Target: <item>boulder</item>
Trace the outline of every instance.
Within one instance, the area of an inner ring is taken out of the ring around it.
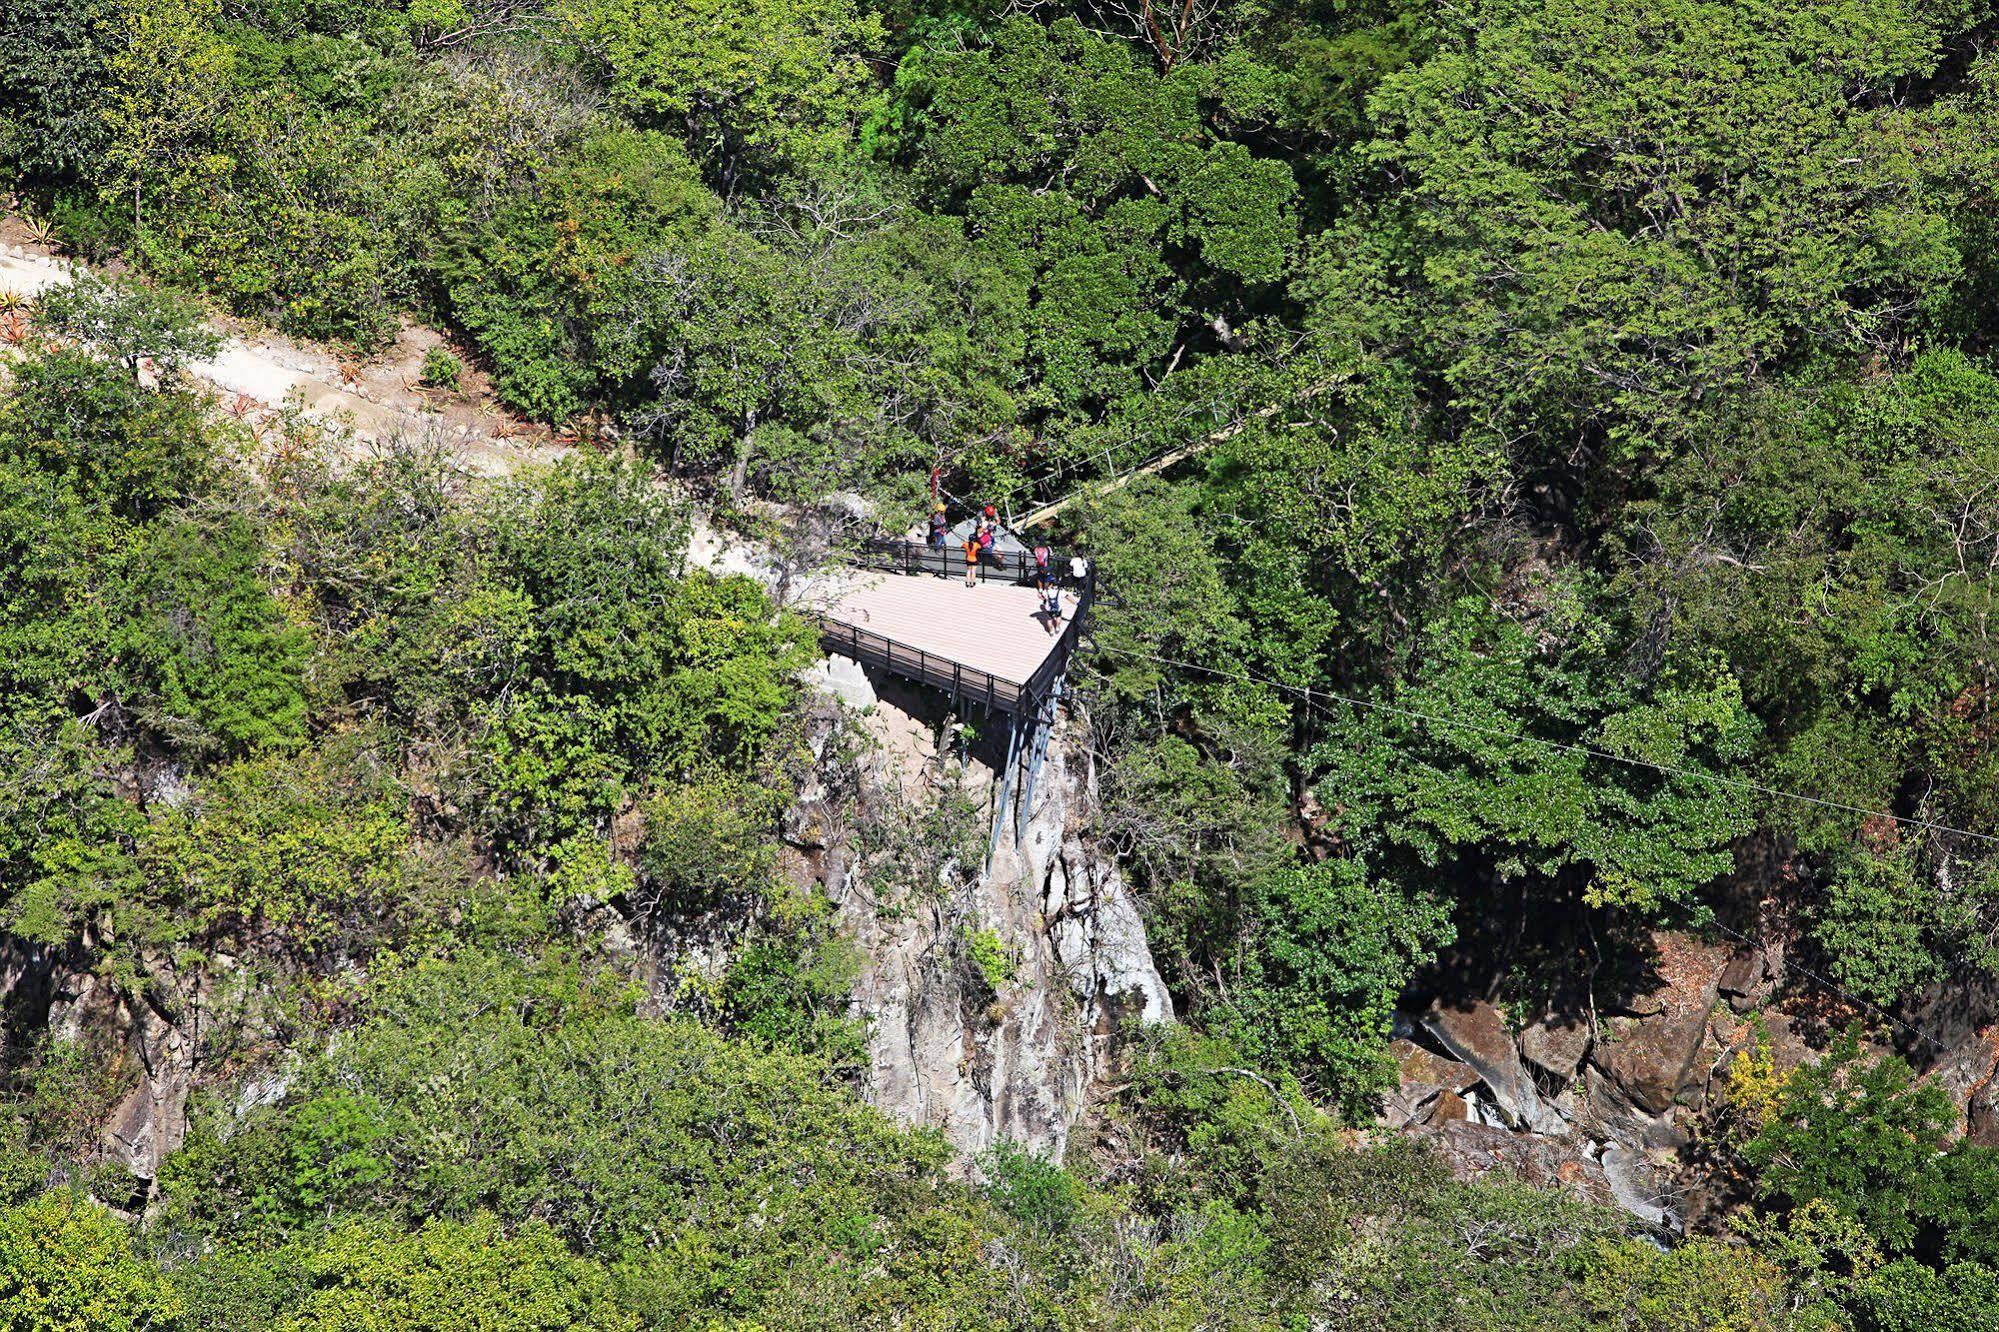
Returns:
[[[1417,1122],[1439,1126],[1454,1122],[1469,1122],[1473,1117],[1470,1104],[1460,1095],[1446,1090],[1433,1099],[1427,1108],[1427,1113]]]
[[[1630,1022],[1615,1042],[1599,1043],[1592,1056],[1593,1063],[1639,1109],[1653,1116],[1666,1114],[1689,1083],[1707,1031],[1706,1014],[1675,1019],[1662,1016]]]
[[[1592,1135],[1606,1140],[1653,1149],[1675,1149],[1688,1141],[1688,1135],[1674,1123],[1670,1115],[1651,1112],[1638,1105],[1624,1088],[1592,1063],[1584,1069],[1583,1113],[1578,1118]]]
[[[10,1056],[12,1041],[43,1026],[50,997],[50,980],[55,970],[56,959],[49,948],[8,936],[0,938],[0,1060]]]
[[[838,805],[825,820],[824,884],[860,957],[852,1010],[867,1021],[866,1096],[876,1107],[905,1122],[936,1129],[967,1159],[1002,1138],[1059,1161],[1088,1105],[1091,1087],[1116,1071],[1123,1031],[1174,1020],[1171,997],[1151,958],[1139,909],[1114,859],[1085,838],[1098,795],[1095,773],[1073,717],[1065,716],[1051,733],[1034,799],[1017,839],[1003,839],[983,874],[896,896],[876,876],[880,867],[853,855],[847,805]],[[864,781],[874,800],[921,800],[938,790],[923,695],[885,685],[878,705],[856,721],[880,742],[867,754]],[[968,987],[956,959],[968,924],[996,933],[1013,959],[1012,974],[991,993]],[[990,771],[975,763],[961,789],[976,800],[991,798]]]
[[[856,711],[874,707],[880,701],[874,683],[861,663],[849,658],[829,655],[801,672],[800,681],[835,698]]]
[[[833,839],[837,816],[829,801],[822,799],[800,799],[786,809],[781,819],[780,836],[787,845],[798,850],[812,852],[824,851]]]
[[[1378,1125],[1386,1129],[1399,1130],[1421,1122],[1430,1115],[1435,1103],[1435,1092],[1419,1100],[1399,1089],[1383,1095],[1376,1119]]]
[[[1660,1171],[1646,1153],[1621,1143],[1611,1143],[1602,1152],[1600,1162],[1614,1202],[1626,1212],[1649,1224],[1677,1230],[1681,1228],[1681,1220],[1673,1208]]]
[[[1965,1141],[1977,1146],[1999,1148],[1999,1076],[1974,1094],[1966,1108]]]
[[[1978,1033],[1960,1044],[1938,1062],[1925,1076],[1948,1094],[1958,1115],[1954,1130],[1978,1142],[1990,1137],[1994,1128],[1995,1083],[1999,1083],[1999,1025]]]
[[[1724,1067],[1737,1053],[1760,1046],[1769,1053],[1774,1071],[1785,1075],[1806,1063],[1815,1061],[1818,1055],[1797,1031],[1794,1019],[1782,1011],[1766,1010],[1752,1019],[1727,1021],[1718,1012],[1710,1030],[1725,1049]]]
[[[1721,996],[1736,1013],[1747,1013],[1767,1004],[1784,979],[1786,947],[1782,936],[1772,936],[1752,945],[1746,945],[1731,956],[1718,979],[1717,987]]]
[[[1423,1026],[1449,1051],[1478,1074],[1503,1117],[1513,1126],[1541,1133],[1561,1133],[1567,1128],[1560,1115],[1544,1103],[1521,1062],[1513,1036],[1500,1012],[1490,1003],[1475,1001],[1461,1006],[1432,1008],[1422,1019]]]
[[[1398,1067],[1398,1085],[1394,1091],[1384,1096],[1379,1121],[1384,1127],[1399,1128],[1432,1119],[1449,1111],[1439,1106],[1440,1097],[1448,1097],[1457,1102],[1457,1117],[1465,1117],[1469,1113],[1460,1096],[1479,1082],[1479,1075],[1467,1065],[1424,1048],[1405,1038],[1396,1038],[1387,1048]]]
[[[1523,1029],[1519,1036],[1518,1047],[1522,1056],[1530,1063],[1565,1083],[1574,1078],[1589,1050],[1591,1037],[1587,1019],[1579,1014],[1558,1013],[1545,1016]]]
[[[1709,944],[1688,935],[1667,931],[1654,931],[1651,935],[1650,982],[1610,1004],[1613,1010],[1641,1018],[1661,1016],[1678,1019],[1696,1011],[1706,1014],[1716,1003],[1720,978],[1731,957],[1731,949]]]
[[[1731,961],[1731,951],[1685,935],[1662,931],[1653,933],[1651,967],[1656,984],[1625,1002],[1624,1008],[1637,1016],[1617,1019],[1591,1052],[1590,1061],[1615,1088],[1615,1094],[1603,1098],[1612,1103],[1622,1100],[1646,1117],[1662,1117],[1691,1085],[1701,1056],[1708,1043],[1709,1019],[1716,1005],[1722,976]]]
[[[187,1128],[186,1110],[194,1075],[194,1045],[180,1029],[145,1005],[130,1012],[130,1044],[139,1058],[140,1078],[114,1109],[104,1131],[104,1147],[136,1177],[148,1181],[157,1178],[160,1163],[183,1143]]]
[[[59,1040],[92,1040],[122,1047],[129,1055],[137,1077],[108,1115],[97,1147],[103,1158],[117,1163],[147,1185],[157,1178],[161,1160],[181,1146],[187,1130],[187,1106],[196,1071],[198,1050],[190,1011],[197,1006],[163,965],[144,974],[135,997],[127,988],[94,972],[62,970],[55,977],[47,1026]]]
[[[1641,1018],[1656,1016],[1665,1011],[1666,1001],[1664,993],[1656,990],[1645,990],[1634,993],[1611,1005],[1616,1012]]]
[[[1769,994],[1768,975],[1763,951],[1759,948],[1744,948],[1732,956],[1719,977],[1717,987],[1720,994],[1737,1013],[1745,1013],[1758,1006]]]
[[[1397,1064],[1400,1085],[1405,1088],[1428,1088],[1433,1092],[1440,1089],[1461,1093],[1476,1085],[1480,1079],[1479,1073],[1463,1062],[1437,1054],[1402,1037],[1389,1042],[1388,1052]]]
[[[1516,1133],[1500,1127],[1454,1120],[1412,1130],[1433,1142],[1438,1155],[1456,1179],[1469,1182],[1495,1173],[1511,1176],[1538,1188],[1561,1190],[1599,1205],[1612,1205],[1616,1200],[1603,1168],[1576,1142]]]

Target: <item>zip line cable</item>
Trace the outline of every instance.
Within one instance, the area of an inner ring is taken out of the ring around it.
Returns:
[[[1882,812],[1686,768],[1630,758],[1589,746],[1546,740],[1499,728],[1452,720],[1388,704],[1354,698],[1336,692],[1292,686],[1244,672],[1238,672],[1097,644],[1098,651],[1267,686],[1301,697],[1308,708],[1336,721],[1340,719],[1315,698],[1315,694],[1360,708],[1369,708],[1441,725],[1582,754],[1657,771],[1697,778],[1736,788],[1872,817],[1883,817]],[[1942,1053],[1949,1053],[1953,1047],[1875,1004],[1856,995],[1806,967],[1787,958],[1785,965],[1856,1007],[1870,1012],[1896,1027],[1923,1040]],[[1896,822],[1999,844],[1999,838],[1937,823],[1888,814]],[[1756,941],[1711,917],[1706,923],[1746,945],[1758,946]]]
[[[1901,1019],[1879,1006],[1852,994],[1833,982],[1788,957],[1783,964],[1787,970],[1794,970],[1853,1005],[1866,1009],[1896,1027],[1926,1042],[1942,1053],[1949,1054],[1953,1048],[1928,1032]],[[1722,923],[1717,919],[1711,919],[1706,923],[1746,945],[1759,948],[1757,941]]]

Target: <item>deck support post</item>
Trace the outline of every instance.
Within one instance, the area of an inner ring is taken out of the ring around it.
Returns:
[[[1016,818],[1015,835],[1017,841],[1024,833],[1025,823],[1031,815],[1038,776],[1050,742],[1066,672],[1055,675],[1046,697],[1040,703],[1030,724],[1033,731],[1027,762],[1027,774],[1022,798]]]
[[[1007,825],[1015,772],[1019,760],[1023,726],[1032,723],[1020,716],[1009,713],[1007,754],[1004,764],[997,775],[994,817],[984,868],[989,873],[1000,842],[1001,835]]]

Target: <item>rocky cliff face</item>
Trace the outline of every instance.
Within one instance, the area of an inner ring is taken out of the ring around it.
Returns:
[[[1651,936],[1648,965],[1635,982],[1536,1013],[1509,1014],[1483,999],[1448,1002],[1402,1018],[1403,1035],[1391,1047],[1401,1071],[1400,1086],[1384,1102],[1382,1126],[1432,1139],[1451,1168],[1466,1179],[1503,1167],[1547,1187],[1563,1187],[1594,1201],[1615,1203],[1645,1221],[1673,1231],[1696,1221],[1708,1204],[1686,1154],[1726,1089],[1729,1066],[1750,1051],[1759,1052],[1780,1074],[1816,1058],[1825,1034],[1848,1018],[1825,1011],[1825,993],[1809,984],[1788,986],[1783,933],[1733,948],[1662,930]],[[1999,1142],[1999,1025],[1989,1025],[1993,1004],[1957,996],[1955,1020],[1925,1014],[1924,1031],[1946,1034],[1940,1045],[1901,1052],[1950,1096],[1959,1109],[1958,1131],[1978,1142]]]
[[[1171,1000],[1152,961],[1135,904],[1116,867],[1082,835],[1096,797],[1094,772],[1068,718],[1057,725],[1017,839],[1005,838],[988,867],[945,864],[932,882],[885,884],[894,865],[866,860],[838,810],[823,808],[824,794],[810,792],[792,821],[795,842],[834,901],[863,958],[853,1004],[869,1028],[867,1094],[874,1104],[908,1122],[938,1128],[966,1155],[1006,1138],[1059,1159],[1092,1084],[1110,1070],[1116,1034],[1125,1023],[1170,1021]],[[843,698],[849,719],[874,740],[862,779],[911,804],[955,793],[969,801],[985,830],[992,826],[993,758],[1004,738],[989,736],[968,765],[937,751],[938,702],[836,660],[823,669],[822,685]]]
[[[5,1011],[4,1036],[8,1044],[47,1038],[88,1049],[106,1076],[101,1126],[94,1142],[71,1144],[83,1159],[124,1167],[134,1183],[129,1205],[138,1209],[149,1197],[163,1159],[183,1144],[190,1092],[246,1044],[272,1035],[260,1016],[255,987],[244,983],[231,958],[219,955],[200,973],[181,972],[163,957],[143,956],[137,976],[117,980],[97,967],[89,934],[76,947],[52,950],[11,939],[0,942],[0,1005]]]

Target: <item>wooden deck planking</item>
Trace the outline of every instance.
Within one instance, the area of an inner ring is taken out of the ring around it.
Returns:
[[[1038,615],[1039,595],[1032,587],[990,582],[967,588],[959,578],[868,573],[837,593],[825,612],[825,617],[1018,685],[1025,684],[1061,642],[1061,633],[1050,633]],[[1063,594],[1064,617],[1074,614],[1075,597]]]

